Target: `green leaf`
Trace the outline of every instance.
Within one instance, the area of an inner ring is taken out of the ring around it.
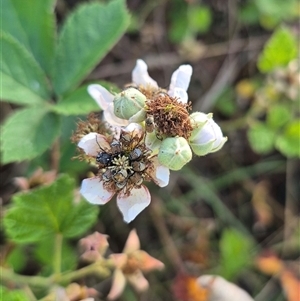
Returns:
[[[30,301],[29,297],[27,297],[26,293],[21,290],[9,290],[6,288],[0,285],[0,295],[1,299],[0,300],[7,301]]]
[[[15,246],[13,250],[9,254],[6,261],[6,264],[10,267],[16,272],[21,272],[26,265],[27,261],[27,256],[28,256],[26,251],[24,245],[17,245],[19,246]]]
[[[209,7],[201,5],[197,5],[199,6],[190,6],[190,8],[188,11],[188,15],[189,25],[191,29],[195,32],[205,33],[208,31],[211,24],[212,20],[211,12]]]
[[[73,90],[96,65],[104,57],[125,31],[129,21],[129,17],[126,9],[124,0],[114,0],[105,5],[97,2],[83,5],[79,7],[76,11],[71,14],[64,25],[60,34],[55,60],[54,76],[53,80],[55,90],[58,95],[62,95]]]
[[[0,39],[1,47],[1,62],[0,66],[1,88],[1,98],[8,101],[19,104],[36,104],[45,102],[50,96],[48,89],[48,85],[46,77],[44,73],[32,56],[22,45],[9,35],[1,33]]]
[[[234,229],[226,229],[223,233],[220,243],[221,260],[220,265],[220,275],[227,279],[232,279],[237,276],[239,272],[253,262],[252,257],[253,247],[251,239],[246,236],[242,233]]]
[[[273,149],[275,140],[275,133],[273,129],[269,128],[265,125],[262,123],[258,123],[251,127],[248,131],[248,138],[252,148],[258,153],[264,154],[269,152]]]
[[[298,46],[297,41],[293,34],[285,27],[280,27],[274,32],[272,36],[266,44],[262,52],[259,57],[258,62],[258,68],[262,73],[266,73],[271,71],[277,67],[286,66],[292,59],[296,58]]]
[[[73,92],[69,95],[64,98],[54,106],[53,105],[53,110],[58,113],[60,114],[69,116],[70,115],[74,115],[87,114],[93,111],[99,111],[102,109],[97,104],[93,98],[89,95],[87,91],[87,86],[89,85],[84,85]]]
[[[8,118],[2,127],[1,143],[2,159],[3,163],[26,160],[27,159],[31,159],[41,154],[50,147],[59,133],[60,127],[60,120],[59,116],[42,107],[33,107],[20,110]]]
[[[53,64],[55,35],[55,24],[56,22],[54,12],[55,0],[28,0],[24,1],[16,0],[2,0],[1,4],[2,12],[1,16],[2,18],[2,30],[10,34],[24,46],[28,52],[32,53],[35,59],[45,71],[49,74]]]
[[[288,157],[300,157],[300,120],[296,120],[291,123],[287,125],[284,131],[276,140],[275,145],[278,150]]]
[[[69,94],[60,101],[54,106],[52,107],[54,111],[60,114],[68,116],[73,115],[85,115],[97,111],[102,110],[92,97],[88,94],[87,90],[88,84],[82,86]],[[118,93],[119,89],[115,85],[105,82],[97,82],[101,85],[108,89],[111,93]]]
[[[76,201],[74,197],[74,191],[75,187],[74,180],[66,175],[62,175],[51,185],[38,188],[27,193],[16,194],[13,198],[13,205],[7,212],[4,218],[4,227],[9,237],[16,242],[37,242],[48,237],[53,237],[53,234],[61,234],[66,238],[76,237],[88,230],[96,220],[99,206],[92,206],[85,201]]]
[[[281,127],[286,124],[290,119],[291,121],[292,115],[291,109],[289,106],[282,104],[276,104],[271,107],[270,108],[267,114],[267,124],[272,128],[276,129]]]

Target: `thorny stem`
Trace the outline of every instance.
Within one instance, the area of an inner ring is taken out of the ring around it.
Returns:
[[[162,216],[161,207],[159,199],[155,198],[152,202],[152,206],[150,207],[151,211],[151,215],[154,222],[154,226],[155,226],[160,237],[161,242],[164,248],[166,253],[170,259],[170,260],[175,267],[178,271],[184,272],[185,270],[183,263],[175,245],[169,233],[163,218]]]

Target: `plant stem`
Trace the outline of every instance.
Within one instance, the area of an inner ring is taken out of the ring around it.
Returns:
[[[108,268],[110,264],[111,263],[107,260],[103,261],[96,262],[80,269],[75,271],[73,271],[60,275],[58,279],[56,279],[60,282],[70,282],[76,279],[84,277],[88,275],[95,274],[96,274],[104,278],[109,276],[110,275],[110,271]]]
[[[61,265],[62,251],[63,235],[59,233],[55,236],[54,250],[53,267],[53,271],[55,275],[59,275],[61,271]]]
[[[32,286],[37,287],[50,287],[53,282],[52,278],[48,278],[37,276],[27,276],[15,274],[12,270],[6,268],[2,268],[1,271],[1,280],[19,284],[23,284]]]

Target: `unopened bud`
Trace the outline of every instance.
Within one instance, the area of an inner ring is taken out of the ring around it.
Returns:
[[[134,88],[128,88],[115,96],[114,101],[114,114],[118,117],[122,119],[129,120],[132,122],[142,122],[146,117],[146,112],[144,108],[146,101],[146,96],[138,90]]]
[[[203,156],[209,153],[215,152],[222,148],[222,147],[227,140],[227,137],[224,137],[222,133],[221,128],[214,122],[212,118],[212,114],[205,114],[200,112],[196,112],[192,114],[191,113],[190,117],[193,128],[194,128],[189,139],[189,143],[194,153],[199,156]]]
[[[182,137],[168,137],[162,141],[159,151],[158,155],[158,159],[161,164],[167,167],[172,170],[179,170],[187,163],[192,159],[192,152],[190,147],[186,139]]]

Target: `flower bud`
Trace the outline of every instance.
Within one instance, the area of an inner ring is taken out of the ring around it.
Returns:
[[[182,137],[168,137],[162,141],[159,151],[158,156],[159,163],[166,167],[172,170],[179,170],[187,163],[192,159],[192,152],[188,143],[186,139]]]
[[[128,88],[115,96],[114,101],[114,114],[118,117],[122,119],[129,120],[132,122],[141,122],[145,119],[146,115],[146,111],[144,109],[146,101],[146,96],[138,90],[134,88]]]
[[[190,117],[193,128],[194,128],[189,139],[189,143],[194,153],[199,156],[203,156],[209,153],[215,152],[222,148],[222,147],[227,140],[227,137],[224,137],[222,133],[221,128],[214,122],[212,118],[212,114],[205,114],[200,112],[196,112],[192,114],[191,113]]]

